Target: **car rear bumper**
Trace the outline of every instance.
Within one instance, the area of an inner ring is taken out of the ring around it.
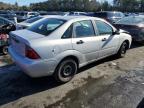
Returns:
[[[55,69],[56,65],[56,61],[54,60],[32,60],[17,54],[15,51],[14,52],[12,48],[10,45],[9,49],[8,49],[11,56],[14,61],[24,72],[25,73],[31,77],[39,77],[48,76],[52,75]]]

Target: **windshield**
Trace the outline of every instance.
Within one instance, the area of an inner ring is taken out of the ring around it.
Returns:
[[[130,25],[131,24],[135,24],[144,23],[144,17],[140,17],[130,16],[131,17],[126,17],[122,19],[115,23],[118,24],[126,24]]]
[[[53,32],[55,30],[60,26],[66,22],[66,20],[56,19],[52,18],[48,18],[46,19],[45,19],[29,27],[28,30],[41,34],[46,36]]]
[[[33,17],[35,18],[31,18],[23,22],[28,23],[32,23],[39,20],[43,18],[44,17]]]

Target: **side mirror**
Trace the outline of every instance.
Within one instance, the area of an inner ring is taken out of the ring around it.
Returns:
[[[115,30],[117,31],[113,31],[112,35],[116,35],[120,34],[119,29]]]

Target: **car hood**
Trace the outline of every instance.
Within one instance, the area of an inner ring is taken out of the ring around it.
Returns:
[[[14,36],[16,38],[20,38],[28,41],[31,40],[45,37],[46,36],[33,32],[26,29],[23,30],[20,30],[14,31],[10,33],[10,36]]]

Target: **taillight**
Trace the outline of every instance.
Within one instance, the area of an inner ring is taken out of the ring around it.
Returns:
[[[25,52],[25,56],[31,59],[39,59],[40,57],[31,47],[27,46],[26,45]]]

